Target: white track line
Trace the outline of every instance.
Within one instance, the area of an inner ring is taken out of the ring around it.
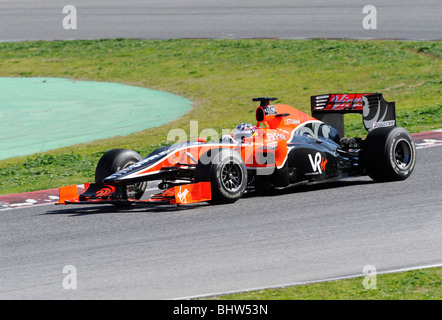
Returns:
[[[302,282],[296,282],[287,284],[283,284],[265,287],[261,287],[251,288],[234,291],[230,291],[198,295],[169,299],[172,300],[185,300],[205,298],[226,295],[256,291],[270,289],[276,289],[288,287],[319,283],[342,280],[350,279],[367,276],[367,275],[362,273],[358,274],[344,276],[340,277],[329,278],[314,280]],[[376,272],[376,275],[399,273],[409,271],[432,268],[442,267],[442,263],[437,264],[429,265],[411,267],[407,268],[402,268],[387,270],[379,272]]]

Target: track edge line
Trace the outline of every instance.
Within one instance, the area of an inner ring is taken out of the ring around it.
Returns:
[[[260,287],[238,290],[222,292],[200,295],[188,296],[176,298],[172,298],[168,300],[189,300],[201,298],[207,298],[226,295],[240,293],[262,290],[271,289],[276,289],[289,287],[294,286],[298,286],[310,284],[320,283],[350,279],[366,276],[363,272],[359,274],[356,274],[338,277],[327,278],[315,280],[308,281],[296,282],[285,284],[276,285],[267,287]],[[435,264],[428,265],[400,268],[387,270],[376,272],[376,275],[389,274],[399,273],[409,271],[433,268],[442,267],[442,262]]]

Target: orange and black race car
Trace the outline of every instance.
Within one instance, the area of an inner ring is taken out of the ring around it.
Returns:
[[[185,204],[199,202],[207,202],[215,204],[236,202],[245,192],[264,191],[270,188],[283,188],[299,184],[309,184],[343,178],[367,175],[377,181],[394,181],[407,179],[414,169],[416,160],[416,149],[412,138],[408,131],[396,125],[395,102],[386,102],[380,93],[357,93],[353,94],[327,94],[311,97],[311,116],[288,105],[271,103],[277,98],[253,98],[261,104],[256,110],[256,125],[244,123],[238,125],[234,133],[223,136],[219,142],[189,141],[159,148],[144,158],[134,151],[125,149],[114,149],[103,155],[96,168],[95,183],[87,184],[85,193],[77,194],[77,186],[60,187],[60,204],[76,204],[109,203],[123,205],[137,203],[154,203]],[[366,138],[344,138],[344,117],[345,113],[361,113],[364,127],[369,131]],[[158,181],[161,192],[146,199],[142,199],[148,181]]]

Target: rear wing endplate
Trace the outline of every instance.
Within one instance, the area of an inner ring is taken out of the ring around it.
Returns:
[[[347,113],[361,113],[363,116],[363,122],[365,129],[369,132],[374,129],[379,127],[396,126],[395,102],[386,102],[381,93],[353,93],[351,94],[328,94],[311,96],[311,112],[313,117],[338,129],[340,137],[344,137],[344,124],[343,115]]]

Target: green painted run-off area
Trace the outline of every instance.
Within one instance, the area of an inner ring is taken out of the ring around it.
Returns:
[[[191,109],[191,101],[179,96],[169,93],[115,83],[110,83],[86,81],[79,81],[57,78],[0,78],[0,160],[18,156],[23,156],[94,140],[126,135],[150,128],[162,125],[182,116]]]

